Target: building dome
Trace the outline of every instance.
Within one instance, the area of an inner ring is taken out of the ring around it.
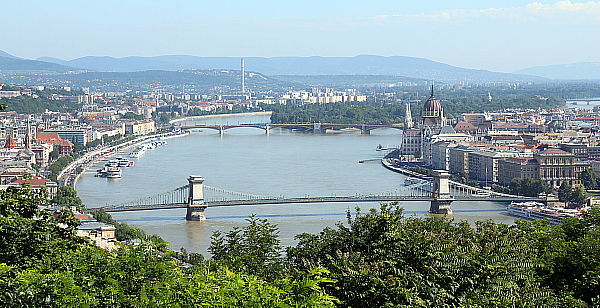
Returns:
[[[423,116],[434,116],[436,117],[440,115],[443,111],[443,109],[439,101],[433,96],[431,96],[425,103],[423,107]]]
[[[435,98],[434,93],[434,87],[432,84],[431,91],[431,96],[427,100],[424,105],[421,114],[421,124],[427,126],[443,126],[445,120],[443,114],[443,108],[440,102]]]

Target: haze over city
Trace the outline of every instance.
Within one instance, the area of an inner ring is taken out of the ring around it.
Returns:
[[[114,57],[174,55],[250,57],[308,56],[345,57],[365,54],[387,56],[407,56],[424,58],[460,67],[505,72],[536,66],[585,62],[600,62],[600,2],[554,1],[535,2],[514,0],[506,1],[455,1],[451,3],[431,0],[418,2],[380,0],[376,1],[315,1],[289,2],[262,0],[249,2],[229,1],[198,2],[182,0],[165,2],[129,1],[104,1],[100,2],[23,0],[0,4],[0,49],[16,56],[31,59],[47,56],[68,60],[86,56],[110,56]]]

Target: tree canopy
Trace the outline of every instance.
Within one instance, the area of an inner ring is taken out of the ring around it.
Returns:
[[[26,188],[12,187],[0,192],[0,302],[9,307],[264,307],[566,307],[597,307],[600,303],[600,208],[593,207],[579,218],[565,218],[562,225],[550,225],[548,221],[517,221],[513,226],[484,220],[472,226],[466,222],[455,222],[445,217],[406,217],[398,204],[384,204],[379,208],[353,216],[348,212],[347,221],[313,234],[304,233],[297,236],[298,244],[285,249],[280,246],[277,226],[254,216],[249,217],[247,225],[230,231],[214,233],[210,250],[212,257],[205,259],[196,254],[169,251],[143,239],[138,246],[124,245],[113,251],[102,251],[74,234],[77,223],[68,211],[53,214],[37,206],[49,203],[44,192]],[[97,212],[97,219],[111,222],[112,218],[107,213]]]

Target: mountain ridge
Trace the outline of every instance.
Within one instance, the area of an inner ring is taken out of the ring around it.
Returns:
[[[462,68],[422,58],[399,56],[390,57],[367,55],[361,55],[353,57],[323,57],[319,56],[305,57],[244,57],[246,69],[258,72],[267,75],[391,75],[451,82],[460,81],[483,82],[513,82],[518,81],[543,82],[548,79],[540,77]],[[96,71],[123,72],[130,72],[150,70],[217,69],[240,69],[240,57],[203,57],[184,55],[163,55],[165,56],[143,57],[133,56],[121,58],[117,58],[106,56],[88,56],[67,61],[48,57],[42,57],[38,60]]]
[[[517,70],[512,73],[518,74],[527,74],[540,76],[545,78],[562,80],[583,79],[600,79],[600,62],[577,62],[579,63],[550,65],[544,66],[538,66]]]

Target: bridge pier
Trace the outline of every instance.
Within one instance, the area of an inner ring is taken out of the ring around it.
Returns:
[[[265,128],[266,135],[269,135],[270,133],[270,129],[271,129],[269,124],[267,124],[266,123]]]
[[[205,211],[207,207],[204,203],[203,192],[203,178],[200,176],[194,176],[192,175],[188,177],[189,193],[188,202],[187,207],[186,220],[193,221],[197,221],[206,220]]]
[[[434,200],[431,201],[430,208],[430,213],[435,214],[452,214],[451,204],[453,200],[450,194],[450,190],[449,181],[450,176],[448,172],[444,170],[434,170],[433,174],[434,180],[434,190],[433,194]]]
[[[322,126],[321,128],[321,123],[313,123],[313,133],[318,134],[319,134],[323,133]]]
[[[369,129],[363,124],[361,128],[361,134],[364,134],[369,135],[371,132],[371,130]]]
[[[219,130],[219,133],[221,136],[224,135],[225,128],[224,130],[223,126],[220,126],[218,130]]]

